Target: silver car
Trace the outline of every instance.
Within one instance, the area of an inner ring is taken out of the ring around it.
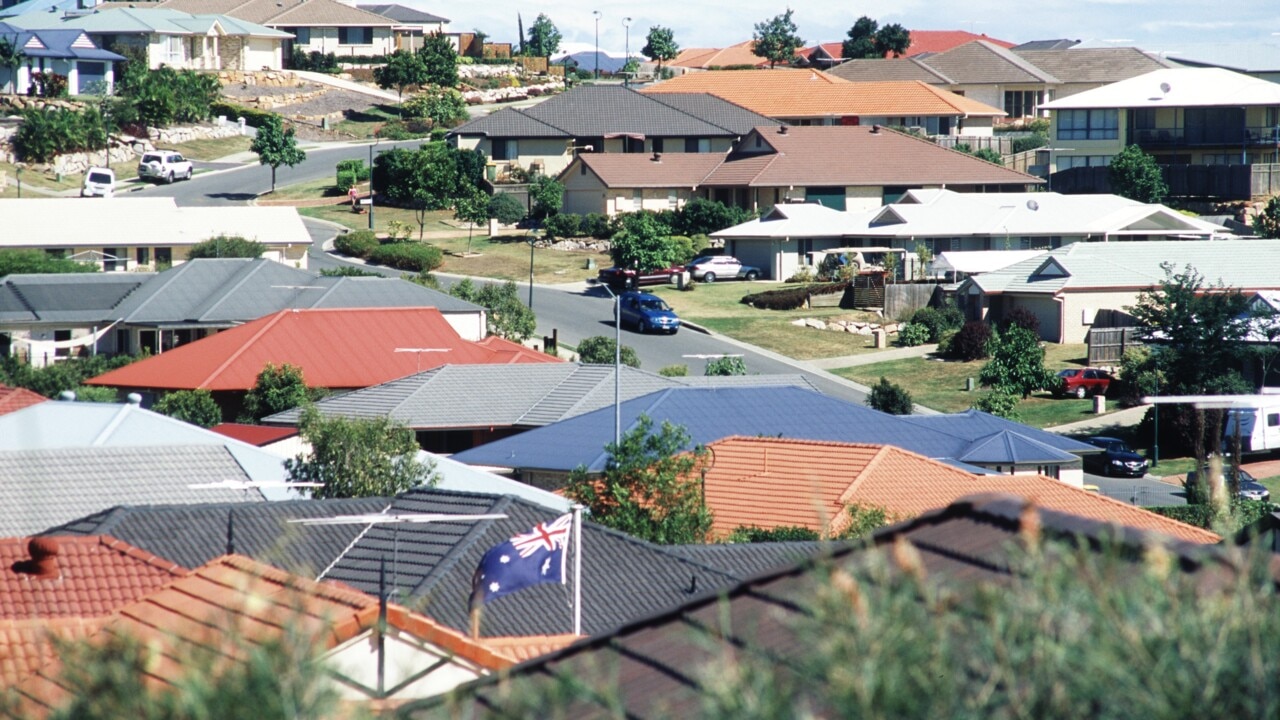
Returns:
[[[685,270],[695,279],[710,283],[720,279],[728,279],[739,278],[751,281],[757,280],[762,274],[759,268],[742,264],[736,257],[725,255],[711,255],[696,258],[685,266]]]

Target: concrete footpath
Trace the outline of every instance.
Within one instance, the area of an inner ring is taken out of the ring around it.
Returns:
[[[923,357],[937,350],[937,344],[928,344],[912,347],[895,348],[855,355],[807,360],[808,364],[816,368],[826,370],[865,365],[910,358]]]

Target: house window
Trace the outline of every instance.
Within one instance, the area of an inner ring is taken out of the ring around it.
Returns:
[[[624,153],[645,153],[644,141],[643,138],[626,137],[624,140]]]
[[[1043,91],[1004,91],[1004,109],[1010,118],[1029,117],[1035,116],[1037,108],[1043,101]]]
[[[144,247],[137,247],[135,253],[136,263],[141,266],[150,265],[150,248]]]
[[[311,28],[307,27],[299,27],[292,30],[295,36],[294,43],[300,45],[311,45]]]
[[[499,138],[495,138],[491,140],[491,149],[492,159],[497,160],[514,160],[518,158],[518,141],[513,139]]]
[[[55,330],[53,334],[55,343],[69,342],[72,338],[71,330]],[[71,353],[69,347],[55,347],[55,357],[69,357]]]
[[[373,27],[338,27],[339,45],[367,45],[372,44]]]
[[[670,189],[668,192],[668,208],[672,210],[678,209],[679,203],[678,191],[674,189]]]
[[[685,138],[685,153],[705,153],[710,152],[710,140],[706,138]]]
[[[103,248],[103,272],[110,272],[118,270],[122,271],[127,270],[128,259],[127,258],[127,250],[122,248]]]
[[[652,138],[652,148],[653,152],[659,153],[664,152],[664,138]]]
[[[122,354],[130,354],[130,331],[123,329],[118,329],[115,333],[115,352]]]
[[[173,65],[180,65],[183,61],[183,38],[179,36],[165,36],[163,63]]]
[[[633,192],[632,201],[632,207],[633,211],[639,211],[643,209],[643,190],[639,189],[635,189]]]
[[[163,269],[172,266],[172,249],[169,247],[156,247],[154,250],[156,269]]]
[[[1092,110],[1060,110],[1058,125],[1058,140],[1106,140],[1118,138],[1118,111],[1114,109],[1096,109]]]

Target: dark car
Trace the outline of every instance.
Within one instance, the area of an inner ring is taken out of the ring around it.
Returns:
[[[628,268],[613,267],[600,269],[597,275],[598,280],[616,291],[630,290],[643,286],[660,285],[675,282],[675,277],[685,271],[681,265],[673,267],[644,271]]]
[[[762,274],[760,268],[743,264],[737,258],[727,255],[709,255],[697,258],[688,263],[684,269],[689,272],[693,279],[710,283],[720,279],[735,279],[739,278],[749,281],[758,280]]]
[[[653,331],[676,333],[680,326],[680,321],[672,309],[660,298],[652,294],[641,292],[626,292],[619,296],[621,321],[623,325],[631,325],[643,333]]]
[[[1118,475],[1132,477],[1141,477],[1145,475],[1149,467],[1147,459],[1130,449],[1124,441],[1114,437],[1094,436],[1084,440],[1088,443],[1104,450],[1100,453],[1095,453],[1084,456],[1083,463],[1085,470],[1105,476]]]
[[[1223,465],[1223,474],[1229,479],[1234,475],[1238,482],[1237,496],[1244,499],[1266,501],[1270,499],[1270,492],[1265,485],[1260,483],[1249,473],[1241,468]],[[1195,483],[1198,475],[1197,471],[1193,470],[1187,473],[1187,483]]]
[[[1065,396],[1073,396],[1077,398],[1084,398],[1091,395],[1105,395],[1111,383],[1114,379],[1108,372],[1097,368],[1073,368],[1061,370],[1057,375],[1060,383],[1057,389],[1057,394]]]

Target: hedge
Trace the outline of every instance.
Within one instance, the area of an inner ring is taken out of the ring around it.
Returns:
[[[214,117],[225,116],[231,121],[235,121],[238,117],[244,117],[247,125],[256,128],[262,126],[267,118],[279,116],[272,113],[242,106],[222,101],[218,101],[211,104],[211,112]]]
[[[408,271],[419,272],[430,272],[442,265],[442,253],[438,248],[414,242],[403,242],[381,245],[370,252],[368,258],[370,262]]]
[[[1161,506],[1145,507],[1146,510],[1201,528],[1215,530],[1211,527],[1213,515],[1212,506],[1205,504],[1190,504],[1175,506]],[[1237,531],[1249,526],[1278,509],[1276,505],[1268,502],[1240,499],[1231,502],[1231,531]]]
[[[796,287],[751,294],[743,297],[740,302],[760,309],[781,310],[793,310],[804,306],[809,296],[827,294],[842,293],[850,286],[847,281],[831,283],[817,283],[804,285]]]
[[[359,230],[337,236],[334,241],[334,249],[341,254],[354,257],[367,258],[373,251],[379,247],[379,242],[372,230]]]

